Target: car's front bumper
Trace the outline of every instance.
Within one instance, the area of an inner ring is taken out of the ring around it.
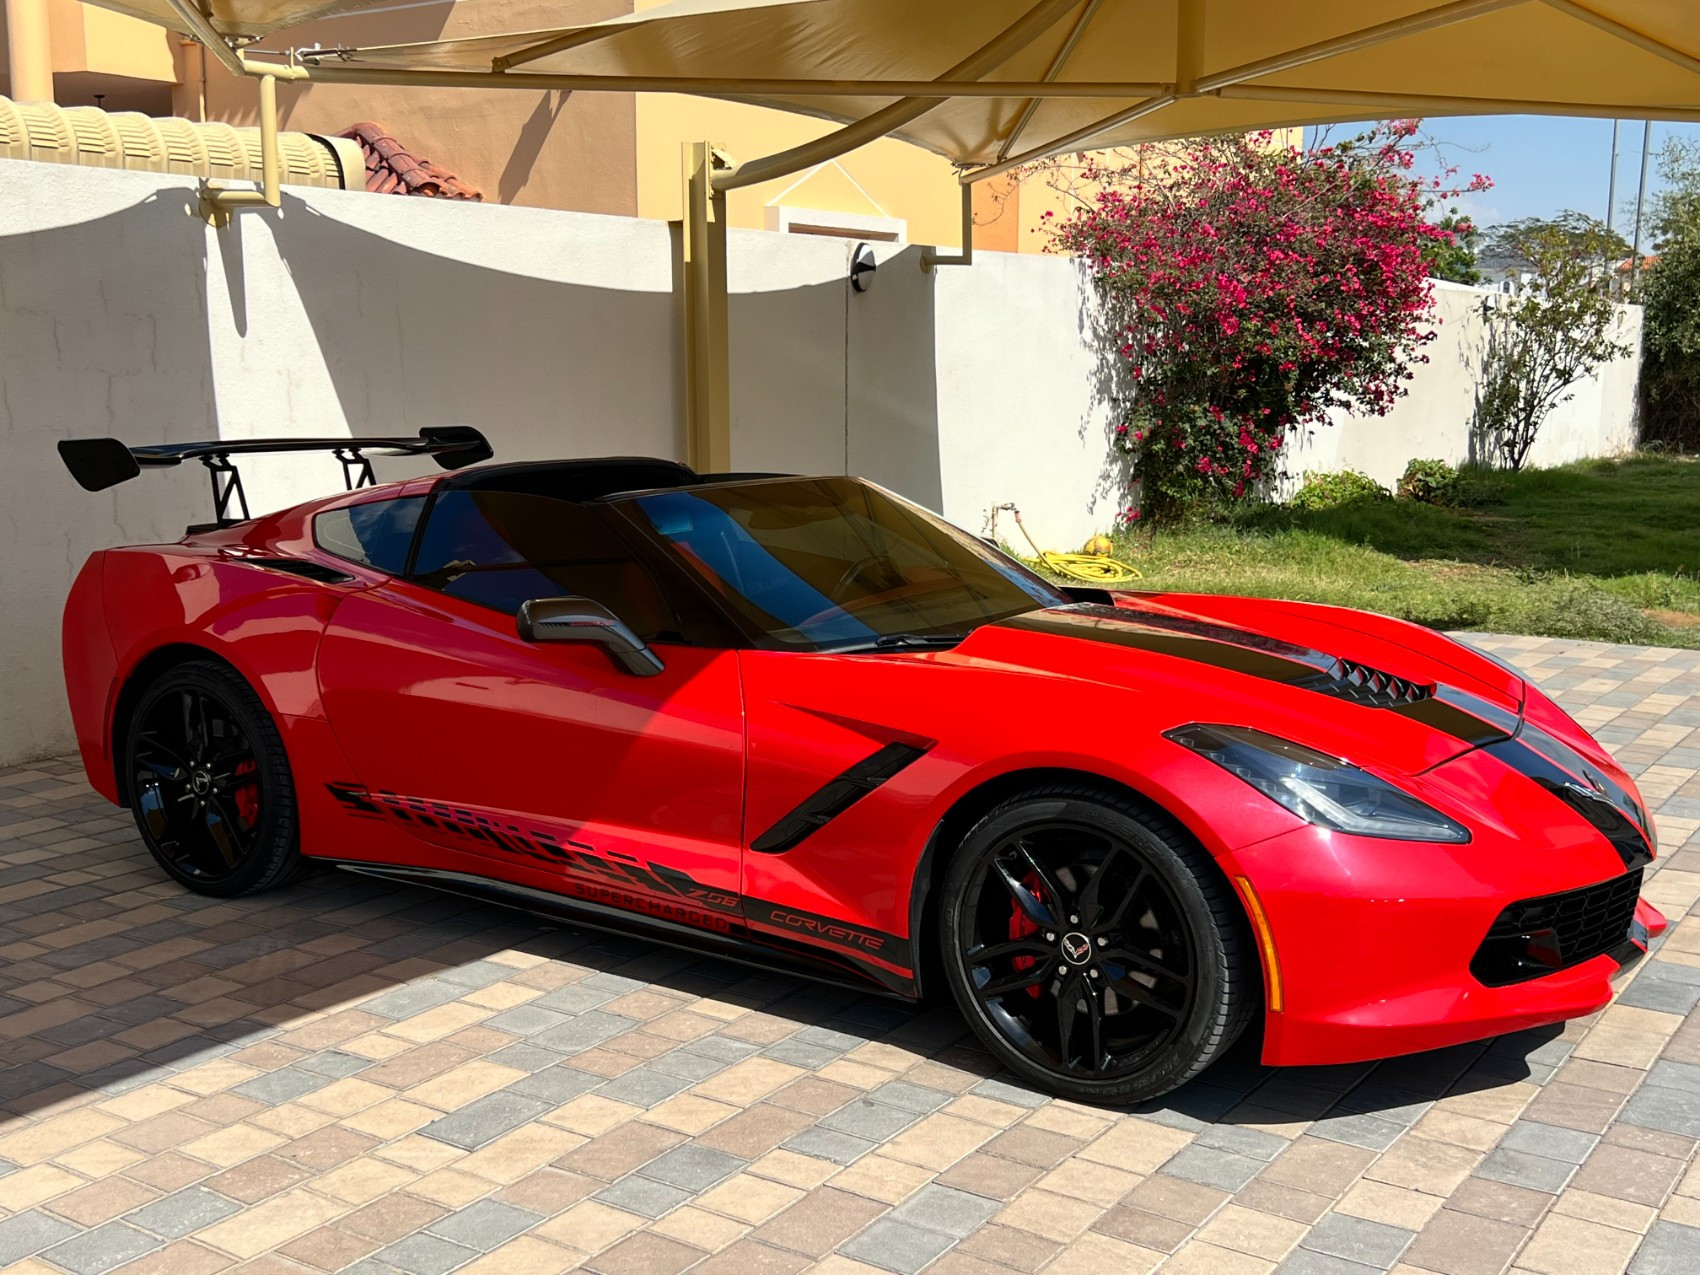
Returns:
[[[1586,1015],[1610,1002],[1613,978],[1665,927],[1664,917],[1642,899],[1634,903],[1633,921],[1600,943],[1601,953],[1538,977],[1491,987],[1471,972],[1472,962],[1506,906],[1609,883],[1627,884],[1625,863],[1599,831],[1549,802],[1525,803],[1507,783],[1504,767],[1477,752],[1429,773],[1424,787],[1449,789],[1445,808],[1474,810],[1471,844],[1461,846],[1366,839],[1306,826],[1234,851],[1222,860],[1228,874],[1247,879],[1262,905],[1279,968],[1282,1008],[1267,1014],[1263,1060],[1270,1065],[1338,1064],[1434,1049]]]

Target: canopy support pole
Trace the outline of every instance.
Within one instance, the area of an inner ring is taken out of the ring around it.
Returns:
[[[973,264],[973,186],[964,183],[960,187],[961,209],[961,250],[957,255],[951,256],[938,255],[931,247],[923,252],[920,263],[923,272],[930,272],[935,266],[968,266]]]
[[[191,0],[167,0],[191,33],[219,60],[232,75],[241,76],[247,73],[239,56],[223,36],[218,33],[205,13]]]
[[[259,73],[259,127],[262,178],[260,190],[234,189],[203,182],[200,193],[201,213],[210,224],[221,227],[227,225],[233,212],[246,208],[281,208],[281,166],[279,152],[276,76],[270,73]]]
[[[712,188],[715,167],[730,168],[724,154],[707,141],[683,145],[682,283],[685,350],[685,420],[688,463],[701,474],[731,471],[728,320],[729,316],[726,201],[724,193]]]
[[[10,96],[16,101],[52,103],[54,99],[50,24],[47,0],[5,0],[4,9],[8,46]]]

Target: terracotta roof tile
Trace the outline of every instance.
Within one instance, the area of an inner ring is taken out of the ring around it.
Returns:
[[[479,201],[483,198],[482,193],[463,184],[455,175],[425,159],[413,155],[381,125],[369,121],[353,125],[338,136],[354,140],[361,148],[366,164],[365,188],[372,193],[409,195]]]

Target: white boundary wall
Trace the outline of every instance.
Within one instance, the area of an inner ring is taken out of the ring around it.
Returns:
[[[287,188],[281,213],[243,213],[223,232],[198,220],[193,179],[0,160],[0,764],[70,748],[58,653],[60,607],[86,554],[105,545],[174,539],[210,507],[200,466],[157,472],[103,494],[83,494],[58,463],[57,439],[112,434],[132,443],[259,435],[413,434],[423,425],[469,423],[486,431],[502,459],[615,454],[682,455],[679,319],[673,291],[677,239],[664,223],[572,213]],[[980,532],[993,505],[1014,500],[1042,545],[1070,549],[1115,518],[1118,484],[1106,444],[1115,394],[1091,337],[1094,307],[1071,261],[982,253],[973,267],[920,272],[918,247],[875,246],[883,265],[866,295],[847,288],[848,242],[736,230],[730,244],[733,458],[736,468],[864,474]],[[1461,322],[1449,322],[1411,396],[1388,421],[1346,424],[1307,443],[1292,467],[1356,466],[1390,482],[1411,455],[1463,457],[1469,401]],[[1536,450],[1538,463],[1624,450],[1633,439],[1633,363],[1627,360],[1579,393]],[[321,457],[256,459],[243,468],[256,514],[337,486],[335,462]],[[382,480],[430,470],[429,462],[379,461]]]

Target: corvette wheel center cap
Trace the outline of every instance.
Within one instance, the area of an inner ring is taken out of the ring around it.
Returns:
[[[1092,952],[1092,943],[1086,935],[1076,932],[1064,934],[1060,944],[1062,955],[1072,965],[1083,965],[1090,959]]]
[[[198,795],[205,795],[211,787],[211,775],[203,770],[197,770],[192,773],[190,782],[192,790]]]

